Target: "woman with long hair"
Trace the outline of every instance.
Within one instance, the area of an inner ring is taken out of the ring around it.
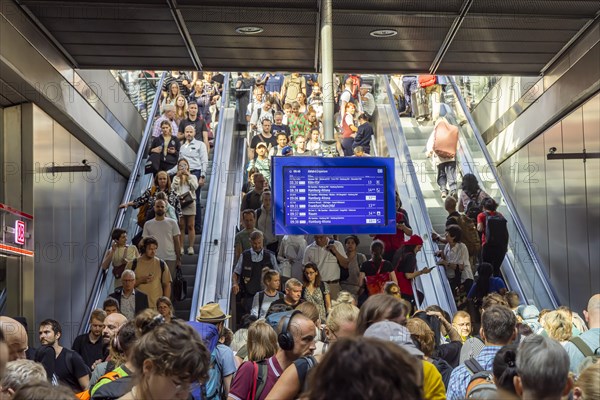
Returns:
[[[154,217],[154,204],[158,193],[162,192],[166,194],[170,205],[174,207],[178,217],[181,216],[181,209],[179,199],[176,193],[171,187],[171,180],[166,171],[160,171],[155,175],[153,186],[149,188],[139,197],[129,202],[121,204],[118,208],[125,208],[132,206],[136,209],[141,208],[140,213],[138,213],[138,225],[143,228],[144,222]],[[143,212],[143,216],[139,214]],[[134,238],[134,243],[136,243]]]
[[[461,292],[468,293],[473,283],[473,273],[470,264],[468,249],[462,241],[462,231],[459,225],[447,225],[445,233],[445,237],[446,243],[444,249],[438,252],[436,256],[440,257],[438,264],[444,266],[449,283],[455,294],[458,298],[459,288],[462,286]]]
[[[175,118],[174,118],[178,126],[182,120],[188,118],[188,114],[187,110],[188,104],[186,98],[181,94],[176,97],[176,98],[174,102],[175,108]]]
[[[330,308],[331,308],[331,301],[329,289],[326,283],[322,281],[317,266],[313,263],[306,263],[303,269],[303,281],[302,298],[307,301],[313,303],[319,311],[321,321],[325,321]]]
[[[360,243],[359,238],[355,235],[350,235],[345,238],[344,243],[347,257],[349,261],[348,267],[348,278],[340,282],[341,289],[349,292],[356,297],[357,296],[362,285],[360,278],[360,269],[363,263],[367,261],[367,257],[363,254],[357,252],[357,248]]]
[[[181,233],[181,253],[184,253],[185,232],[187,227],[189,246],[187,249],[187,254],[194,255],[195,230],[195,218],[197,209],[196,204],[196,191],[199,186],[198,180],[195,175],[190,172],[190,166],[188,161],[184,157],[178,161],[176,175],[173,180],[173,189],[179,197],[189,192],[191,192],[192,202],[182,209],[182,215],[179,220],[179,224]]]
[[[470,202],[474,202],[472,203],[475,204],[481,205],[483,199],[490,197],[484,190],[480,188],[479,183],[475,175],[468,173],[463,175],[461,185],[461,192],[459,200],[459,212],[465,212],[467,209]]]
[[[495,277],[493,275],[493,266],[485,261],[479,264],[477,271],[478,275],[477,280],[470,289],[467,296],[468,299],[475,299],[475,303],[479,304],[487,294],[495,292],[503,296],[507,290],[505,283],[501,278]]]
[[[169,86],[168,91],[164,97],[162,102],[161,105],[161,112],[163,112],[165,106],[168,105],[175,105],[176,98],[181,94],[180,88],[178,83],[176,82],[172,82]]]

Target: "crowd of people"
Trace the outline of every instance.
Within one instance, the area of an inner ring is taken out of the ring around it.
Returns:
[[[352,295],[343,290],[324,310],[311,301],[299,302],[291,311],[269,310],[265,318],[248,315],[234,333],[224,325],[230,318],[217,303],[208,303],[200,308],[196,321],[169,320],[153,309],[140,310],[131,319],[117,312],[93,311],[90,333],[76,338],[71,350],[61,344],[62,328],[58,321],[47,319],[39,324],[40,348],[28,348],[28,334],[23,322],[0,316],[0,397],[8,399],[225,399],[330,399],[334,398],[401,399],[597,399],[600,395],[600,367],[598,351],[600,338],[600,293],[591,297],[583,314],[585,322],[574,312],[566,307],[538,312],[534,306],[522,306],[514,292],[488,294],[482,301],[477,324],[468,313],[460,311],[451,317],[436,305],[412,312],[410,303],[402,299],[394,285],[387,285],[384,293],[371,296],[358,308]],[[287,289],[284,298],[301,298]]]
[[[468,174],[442,195],[448,216],[444,235],[430,232],[441,248],[436,257],[452,288],[459,311],[452,316],[435,304],[422,308],[423,294],[416,290],[414,279],[433,270],[417,265],[424,239],[413,231],[400,197],[396,195],[396,234],[372,236],[367,255],[358,251],[363,236],[275,235],[273,231],[272,194],[269,189],[271,156],[331,155],[323,144],[321,87],[317,75],[242,73],[235,84],[239,122],[248,132],[248,179],[243,188],[240,231],[235,236],[232,293],[235,299],[234,318],[217,303],[202,304],[195,321],[182,321],[174,316],[172,283],[183,253],[193,254],[199,202],[198,193],[205,176],[221,85],[218,74],[186,74],[175,72],[167,80],[150,150],[154,184],[144,194],[120,207],[137,207],[140,232],[130,245],[125,229],[112,231],[113,244],[102,263],[104,269],[112,268],[116,289],[89,318],[90,331],[75,338],[70,348],[63,343],[61,322],[49,318],[38,323],[39,348],[30,347],[26,320],[0,317],[0,399],[201,399],[258,400],[362,398],[367,399],[560,399],[570,395],[574,400],[600,399],[600,293],[591,297],[582,317],[567,307],[540,311],[507,289],[499,269],[507,249],[496,202],[479,187],[476,177]],[[335,150],[340,157],[370,155],[373,130],[369,122],[376,106],[369,86],[356,75],[346,75],[335,94],[338,114]],[[403,81],[408,92],[422,79],[409,77]],[[188,233],[187,252],[183,234]],[[413,114],[414,105],[404,111]]]

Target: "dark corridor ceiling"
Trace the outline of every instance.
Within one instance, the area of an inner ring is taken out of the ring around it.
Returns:
[[[247,70],[315,71],[315,48],[320,23],[319,0],[149,0],[101,0],[95,1],[57,0],[22,0],[17,2],[63,52],[76,68],[113,69],[194,69],[242,71]],[[334,70],[378,73],[435,71],[440,74],[491,74],[538,75],[550,61],[600,14],[600,1],[466,0],[381,0],[375,1],[333,0]],[[399,34],[388,38],[374,38],[369,33],[376,29],[393,29]],[[243,26],[260,26],[264,32],[253,35],[238,34],[235,29]]]

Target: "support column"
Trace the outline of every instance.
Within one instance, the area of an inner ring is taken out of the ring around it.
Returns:
[[[324,102],[323,119],[324,142],[330,146],[335,143],[334,134],[334,88],[333,65],[333,42],[332,27],[333,23],[332,18],[332,6],[333,0],[321,0],[321,35],[321,70]]]

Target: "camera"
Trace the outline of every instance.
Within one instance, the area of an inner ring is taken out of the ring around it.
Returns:
[[[331,239],[333,240],[329,240],[328,245],[330,245],[330,246],[335,244],[335,240]]]

